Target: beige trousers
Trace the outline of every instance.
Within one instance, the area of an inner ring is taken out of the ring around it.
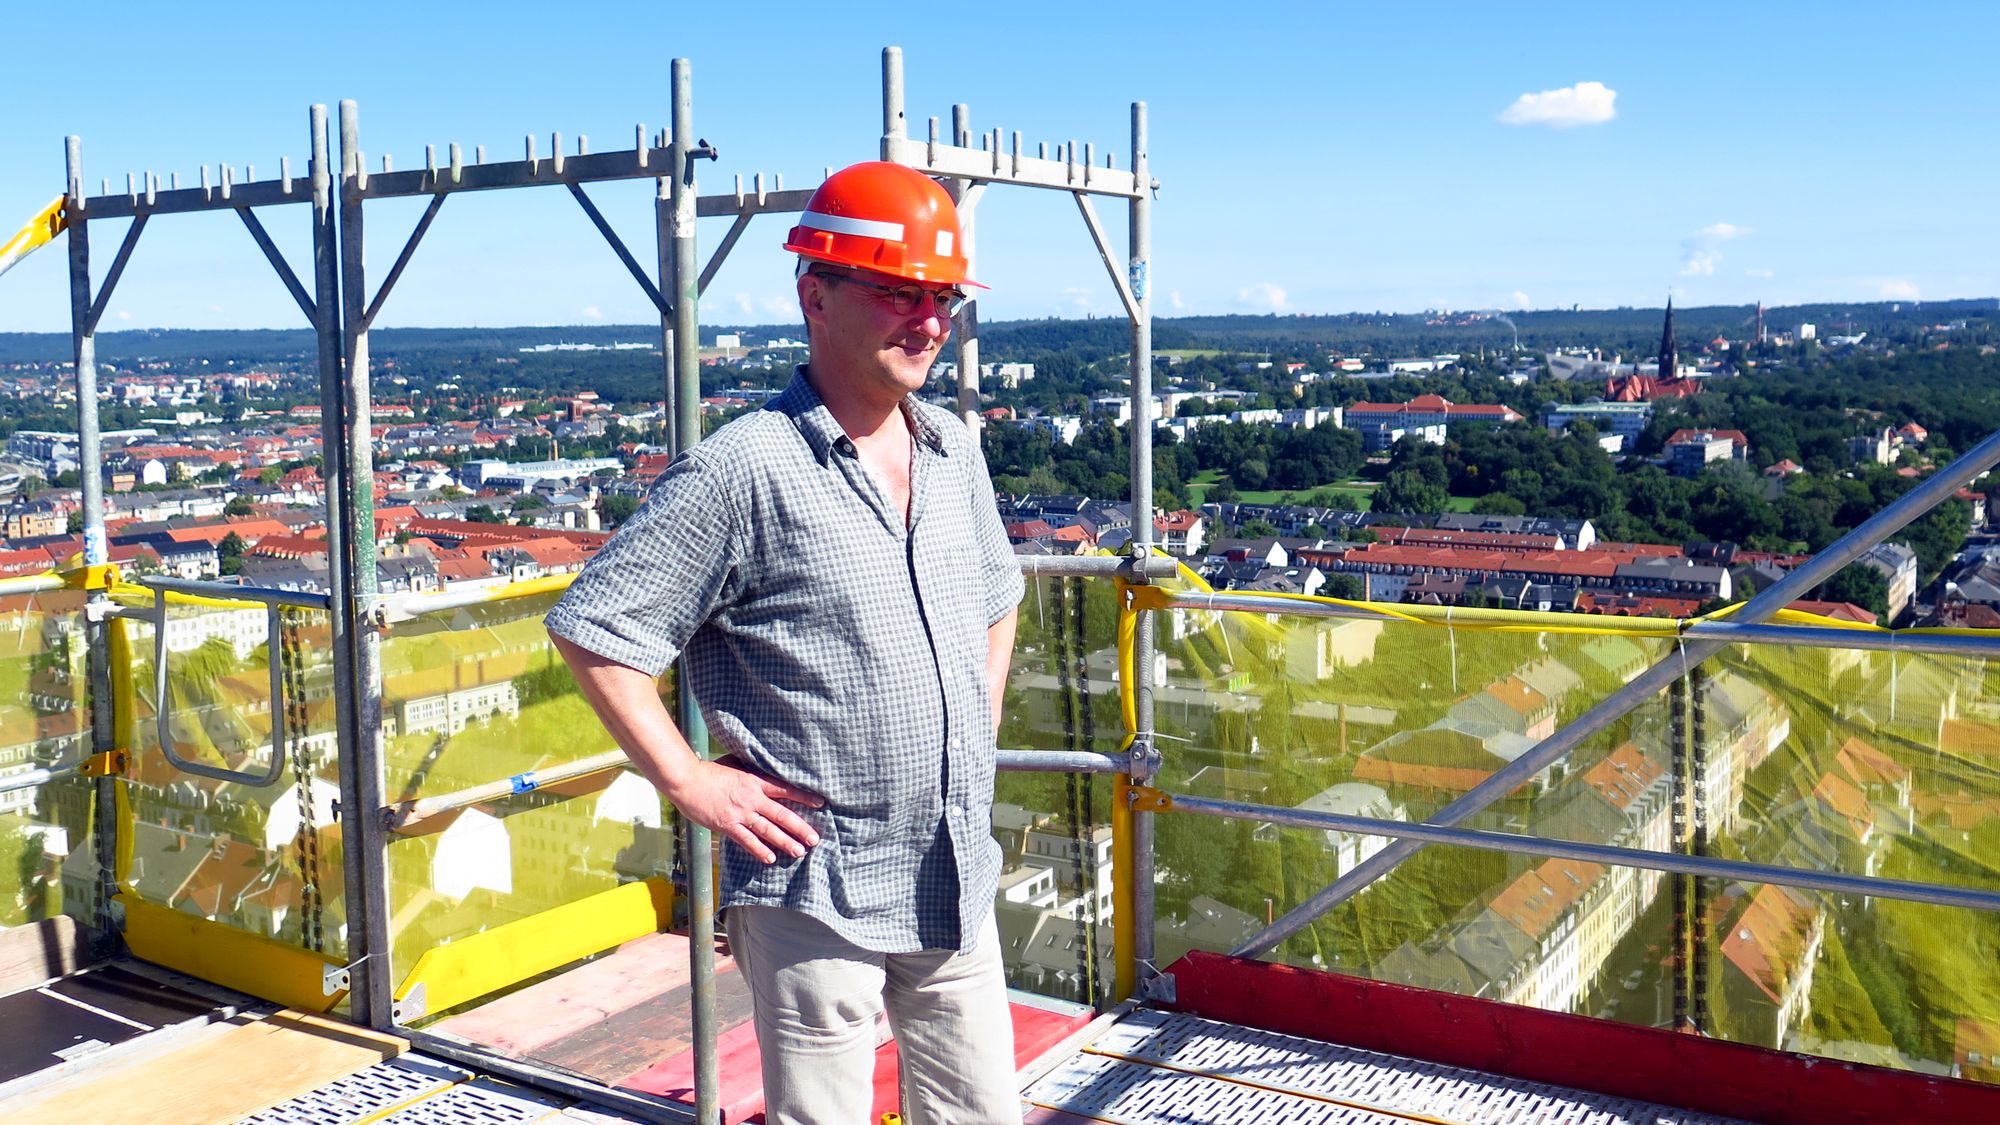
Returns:
[[[970,954],[946,950],[884,955],[859,948],[805,914],[779,908],[749,906],[728,910],[731,952],[750,989],[761,1056],[767,1125],[878,1125],[870,1117],[877,1019],[885,1010],[898,1046],[902,1111],[906,1125],[1020,1125],[1021,1113],[1004,971],[997,929],[990,913]]]

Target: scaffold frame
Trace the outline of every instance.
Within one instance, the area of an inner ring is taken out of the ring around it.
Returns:
[[[530,134],[520,160],[488,162],[483,146],[467,162],[462,146],[426,147],[424,167],[398,171],[386,153],[372,174],[361,146],[358,105],[339,102],[336,142],[324,104],[309,107],[309,165],[302,181],[285,158],[272,179],[218,164],[213,183],[205,164],[196,186],[182,187],[177,175],[127,174],[123,193],[104,180],[97,195],[86,193],[80,137],[67,137],[65,193],[80,459],[87,466],[101,462],[95,337],[100,319],[146,226],[154,215],[234,211],[316,335],[331,591],[323,601],[331,623],[336,705],[341,809],[362,812],[344,817],[351,1014],[375,1029],[404,1031],[390,957],[387,840],[399,813],[384,804],[381,644],[387,609],[377,581],[369,333],[448,197],[460,192],[563,186],[660,314],[664,425],[676,454],[701,439],[698,320],[700,296],[756,215],[802,211],[812,192],[735,176],[732,191],[699,196],[695,162],[719,158],[719,150],[693,132],[691,64],[682,57],[670,63],[671,126],[651,135],[639,124],[630,149],[593,153],[582,135],[569,155],[558,132],[544,157]],[[1009,152],[994,129],[973,148],[966,105],[953,106],[951,142],[941,141],[935,117],[924,142],[910,139],[905,122],[902,51],[883,49],[881,157],[941,178],[959,204],[966,254],[973,258],[975,207],[990,184],[1070,192],[1131,324],[1133,557],[1152,550],[1150,206],[1157,185],[1148,172],[1146,103],[1133,102],[1131,169],[1072,141],[1027,155],[1016,132]],[[1125,755],[1080,757],[1069,765],[1093,769],[1125,767],[1113,809],[1132,818],[1119,859],[1120,995],[1129,995],[1153,960],[1150,919],[1152,872],[1149,813],[1127,814],[1129,789],[1150,777],[1151,685],[1138,676],[1140,730]],[[697,1121],[717,1122],[712,868],[705,862],[688,865],[695,1028]],[[656,282],[584,189],[592,182],[655,181]],[[371,295],[364,246],[367,202],[422,197],[429,203]],[[105,589],[91,589],[89,636],[93,750],[116,749],[105,620],[115,613]],[[115,935],[117,833],[115,779],[96,778],[99,933]],[[271,238],[258,209],[310,204],[313,272],[309,290]],[[977,302],[970,301],[954,317],[961,417],[979,425]],[[85,563],[96,568],[108,562],[102,477],[82,473]],[[1122,274],[1091,201],[1094,195],[1125,200],[1128,211],[1128,253]],[[93,286],[89,223],[130,219],[112,264]],[[728,216],[733,222],[705,265],[697,267],[696,219]],[[705,753],[706,731],[692,697],[681,692],[679,719],[692,744]],[[1152,624],[1141,614],[1132,668],[1151,666]],[[689,824],[688,853],[708,853],[708,832]],[[1144,581],[1145,568],[1107,562],[1130,577]],[[659,1107],[627,1105],[650,1116]]]

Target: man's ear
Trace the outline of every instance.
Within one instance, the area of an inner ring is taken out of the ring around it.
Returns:
[[[802,314],[809,323],[824,320],[826,293],[830,287],[823,279],[812,273],[804,273],[797,278],[796,285]]]

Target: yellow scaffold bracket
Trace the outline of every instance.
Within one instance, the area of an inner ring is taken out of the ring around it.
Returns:
[[[118,565],[113,563],[78,565],[62,572],[62,577],[68,588],[89,591],[109,591],[121,583],[121,574]]]
[[[1154,787],[1142,785],[1132,785],[1127,788],[1129,806],[1133,811],[1148,812],[1158,812],[1171,810],[1173,806],[1173,799],[1171,795]]]
[[[124,749],[116,749],[109,751],[95,754],[80,763],[79,772],[82,777],[112,777],[123,776],[129,767],[129,752]]]

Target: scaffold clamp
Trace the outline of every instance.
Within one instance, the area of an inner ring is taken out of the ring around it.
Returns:
[[[1163,764],[1163,757],[1151,735],[1135,735],[1128,749],[1129,775],[1134,779],[1140,781],[1148,780],[1157,775]]]
[[[1142,785],[1133,785],[1127,790],[1129,806],[1135,812],[1156,812],[1170,810],[1173,806],[1173,799],[1171,795],[1153,787]]]
[[[95,754],[85,759],[79,766],[79,775],[86,777],[104,777],[123,776],[129,765],[129,751],[122,749],[116,749]]]

